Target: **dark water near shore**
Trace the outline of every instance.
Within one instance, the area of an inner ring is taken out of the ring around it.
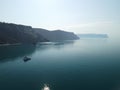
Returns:
[[[80,39],[82,40],[72,41],[57,42],[51,43],[45,43],[35,46],[22,45],[20,46],[1,46],[0,49],[0,90],[41,90],[44,84],[49,84],[51,90],[120,90],[120,45],[117,41],[115,42],[110,39]],[[26,62],[22,61],[24,56],[28,56],[32,58],[32,59]]]

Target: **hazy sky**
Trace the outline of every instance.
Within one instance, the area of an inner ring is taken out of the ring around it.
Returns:
[[[34,27],[38,27],[52,30],[57,29],[63,29],[68,31],[72,31],[76,33],[116,33],[120,32],[120,0],[0,0],[0,21],[10,22],[15,23],[21,24],[30,25]]]

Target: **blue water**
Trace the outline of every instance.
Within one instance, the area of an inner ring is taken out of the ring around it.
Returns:
[[[41,90],[44,84],[48,84],[51,89],[52,90],[120,90],[120,44],[117,42],[115,42],[108,38],[109,39],[82,39],[75,41],[65,41],[57,42],[41,43],[36,46],[29,45],[11,46],[1,46],[0,49],[0,90]],[[28,56],[32,59],[24,63],[23,58],[24,56]]]

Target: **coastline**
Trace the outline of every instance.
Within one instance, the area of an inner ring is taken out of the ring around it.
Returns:
[[[7,43],[5,44],[0,44],[0,46],[10,46],[17,45],[21,45],[23,43],[17,43],[11,44]]]

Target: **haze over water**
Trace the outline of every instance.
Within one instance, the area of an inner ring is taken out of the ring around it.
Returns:
[[[7,46],[0,46],[0,90],[40,90],[43,88],[44,84],[48,84],[51,90],[120,90],[120,30],[120,0],[0,0],[0,22],[4,22],[20,24],[27,25],[37,28],[42,28],[52,30],[60,29],[67,31],[73,32],[77,34],[86,33],[100,33],[108,34],[109,38],[105,39],[101,38],[92,39],[88,38],[81,38],[80,40],[72,41],[50,42],[38,44],[37,46],[29,45]],[[22,57],[27,56],[32,59],[28,61],[24,61]]]
[[[48,84],[50,86],[51,90],[100,90],[119,90],[120,88],[120,54],[120,44],[119,42],[115,43],[113,43],[112,39],[108,38],[109,39],[88,39],[82,38],[79,40],[73,41],[51,42],[37,45],[36,47],[34,46],[24,46],[26,45],[19,46],[1,46],[0,49],[4,51],[0,51],[0,90],[41,90],[44,84]],[[23,57],[27,55],[32,59],[26,62],[23,61]]]

